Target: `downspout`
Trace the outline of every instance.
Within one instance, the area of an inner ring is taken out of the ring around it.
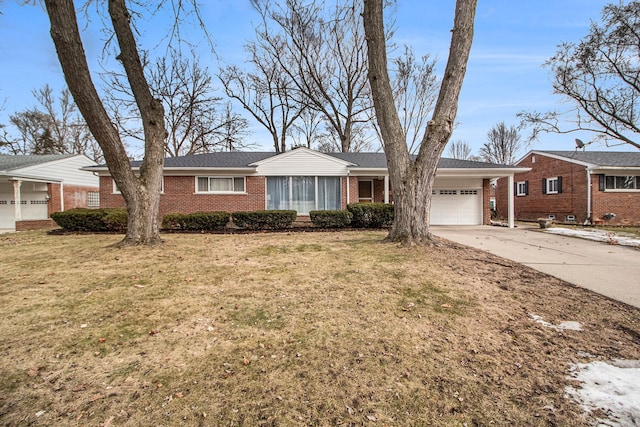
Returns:
[[[347,206],[350,202],[350,172],[351,171],[347,170],[346,183],[346,200]]]
[[[64,182],[61,181],[60,184],[60,200],[61,212],[63,212],[65,211],[64,202]]]
[[[384,177],[384,203],[387,204],[389,203],[389,177],[390,176],[386,175]]]
[[[514,175],[512,174],[508,176],[508,228],[514,228]]]
[[[591,197],[592,186],[591,177],[591,172],[589,168],[586,168],[587,182],[587,220],[584,222],[589,221],[589,223],[593,224],[591,206],[592,202]]]

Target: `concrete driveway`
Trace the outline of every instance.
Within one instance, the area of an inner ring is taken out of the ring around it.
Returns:
[[[432,226],[431,231],[435,235],[458,243],[477,248],[507,259],[512,260],[563,280],[633,306],[640,308],[640,251],[632,247],[619,246],[571,237],[545,233],[537,226],[521,226],[513,229],[491,226]]]

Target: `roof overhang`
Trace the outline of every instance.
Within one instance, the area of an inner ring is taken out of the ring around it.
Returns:
[[[0,171],[0,181],[27,181],[45,183],[56,183],[64,181],[60,179],[31,175],[25,174],[11,174],[4,171]]]
[[[439,168],[436,172],[436,177],[459,177],[474,178],[491,179],[511,176],[517,173],[522,173],[530,171],[532,168],[516,167],[506,167],[504,168]]]
[[[605,166],[596,166],[592,167],[587,168],[591,174],[601,174],[622,175],[629,174],[636,175],[640,175],[640,167],[627,167]]]
[[[164,174],[174,175],[185,174],[191,175],[195,173],[210,174],[256,174],[256,167],[163,167]],[[98,175],[105,176],[110,175],[109,169],[105,166],[91,166],[89,167],[80,168],[83,170],[97,173]],[[139,171],[140,167],[132,167],[132,171]]]

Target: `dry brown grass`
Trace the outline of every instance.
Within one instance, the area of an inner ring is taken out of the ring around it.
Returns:
[[[311,233],[236,235],[167,235],[164,247],[115,249],[108,247],[121,237],[108,235],[48,235],[34,232],[0,236],[2,286],[0,290],[0,424],[7,426],[28,425],[162,426],[353,425],[407,426],[520,425],[588,425],[578,405],[564,397],[568,364],[610,358],[640,359],[640,312],[521,266],[472,249],[453,246],[408,249],[381,243],[382,232]],[[582,322],[584,331],[555,331],[532,321],[532,312],[552,323],[570,320]]]

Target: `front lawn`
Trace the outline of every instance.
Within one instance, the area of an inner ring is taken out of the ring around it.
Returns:
[[[339,232],[252,234],[169,234],[163,247],[115,249],[109,246],[122,238],[115,235],[49,235],[39,232],[0,235],[0,308],[0,425],[190,426],[228,426],[369,425],[373,426],[590,425],[580,406],[564,395],[571,365],[595,360],[640,359],[640,311],[491,255],[455,245],[409,249],[381,243],[384,232]],[[582,331],[549,327],[565,321],[579,322]]]

